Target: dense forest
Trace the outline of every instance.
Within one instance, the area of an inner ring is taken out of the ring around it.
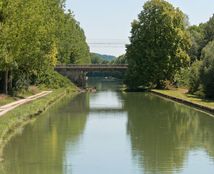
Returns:
[[[146,2],[141,12],[138,17],[138,19],[133,21],[130,40],[130,43],[127,48],[126,58],[129,64],[129,68],[126,79],[126,83],[129,88],[158,88],[160,89],[167,88],[171,85],[178,87],[184,87],[189,88],[190,93],[209,98],[214,98],[214,20],[214,15],[207,23],[203,23],[197,26],[189,26],[188,18],[179,8],[174,8],[171,4],[164,0],[151,0]]]
[[[26,88],[30,85],[38,85],[42,84],[49,85],[54,84],[55,87],[64,85],[69,82],[54,71],[55,65],[59,63],[68,64],[68,63],[81,64],[86,64],[90,63],[90,57],[89,48],[86,42],[85,34],[83,30],[75,19],[71,11],[65,11],[65,4],[64,0],[14,0],[0,0],[0,89],[5,93],[11,92],[12,93],[22,88]]]

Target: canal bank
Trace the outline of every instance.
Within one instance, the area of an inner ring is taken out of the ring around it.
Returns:
[[[62,88],[54,90],[53,91],[53,92],[43,97],[39,98],[35,100],[22,105],[8,112],[4,115],[0,117],[0,161],[4,160],[3,159],[2,157],[3,155],[3,150],[8,141],[15,135],[17,130],[22,127],[29,123],[31,121],[37,116],[48,109],[50,106],[69,94],[75,96],[78,92],[76,87],[71,87],[69,88]]]
[[[185,93],[183,93],[177,90],[151,90],[151,94],[152,93],[159,96],[175,101],[189,106],[194,107],[198,109],[202,110],[209,113],[214,114],[214,101],[202,99],[192,95],[189,95]]]

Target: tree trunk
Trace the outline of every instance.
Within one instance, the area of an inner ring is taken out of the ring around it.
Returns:
[[[8,70],[5,71],[4,82],[4,93],[7,94],[8,94]]]
[[[11,95],[13,91],[12,92],[13,85],[12,87],[13,76],[12,75],[12,71],[10,71],[9,74],[9,91]]]

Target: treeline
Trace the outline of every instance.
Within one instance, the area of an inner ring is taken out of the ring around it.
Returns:
[[[108,55],[103,55],[96,53],[92,53],[90,54],[91,56],[91,63],[94,64],[125,64],[129,63],[127,61],[126,55],[125,54],[117,57],[112,56]]]
[[[96,53],[90,53],[91,57],[91,63],[94,64],[109,64],[116,59],[116,57],[111,55],[104,55]]]
[[[103,56],[97,53],[90,53],[91,59],[91,63],[94,64],[109,64],[110,61],[105,59]]]
[[[191,35],[192,45],[191,50],[190,48],[189,54],[191,58],[191,66],[185,70],[184,70],[187,74],[188,75],[188,79],[182,81],[187,81],[189,86],[190,92],[196,94],[200,96],[204,96],[208,98],[214,98],[214,14],[209,20],[208,22],[200,24],[199,26],[192,26],[188,29]]]
[[[118,57],[110,62],[112,64],[127,64],[128,63],[126,55],[125,54]]]
[[[6,93],[11,92],[33,85],[45,84],[50,85],[54,83],[60,83],[54,86],[62,86],[66,83],[58,74],[53,71],[56,64],[65,64],[69,63],[82,64],[86,64],[90,63],[90,55],[84,32],[77,21],[75,19],[71,11],[65,11],[65,4],[64,0],[0,0],[0,89]]]
[[[129,88],[167,88],[171,85],[178,86],[184,86],[189,88],[189,92],[199,94],[202,96],[210,97],[214,98],[214,20],[214,16],[206,23],[195,26],[189,26],[188,18],[179,8],[174,8],[171,4],[164,0],[151,0],[146,2],[137,20],[133,21],[130,40],[130,44],[127,47],[126,57],[129,65],[129,68],[126,79],[126,83]]]

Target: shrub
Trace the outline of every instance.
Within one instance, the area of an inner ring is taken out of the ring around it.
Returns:
[[[52,89],[56,89],[66,87],[73,86],[73,85],[69,79],[65,77],[54,71],[48,71],[47,73],[43,74],[39,77],[38,78],[36,82],[37,85],[45,85],[45,87],[52,88]]]

